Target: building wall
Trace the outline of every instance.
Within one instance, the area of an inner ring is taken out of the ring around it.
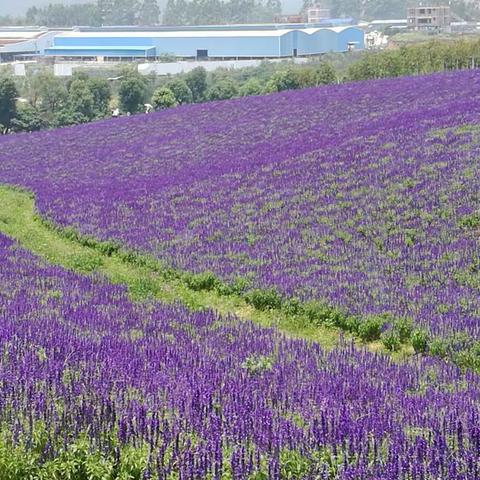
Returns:
[[[226,37],[222,38],[214,37],[206,37],[194,37],[184,38],[180,37],[162,38],[154,38],[153,43],[157,51],[157,55],[166,54],[172,54],[179,57],[197,57],[197,50],[208,50],[208,57],[270,57],[281,56],[281,37],[276,36],[268,37]]]
[[[364,32],[358,28],[350,27],[336,34],[337,35],[336,51],[341,52],[348,51],[348,44],[351,42],[355,42],[354,47],[355,50],[360,49],[364,49]]]
[[[80,48],[85,46],[92,47],[113,47],[111,46],[120,47],[133,47],[137,46],[142,47],[155,45],[152,36],[143,36],[138,36],[126,37],[116,36],[107,37],[105,36],[87,36],[83,37],[71,36],[57,36],[54,43],[56,48],[64,46],[72,47],[76,46]]]
[[[177,36],[153,36],[142,35],[140,31],[138,36],[59,36],[55,38],[54,50],[45,52],[49,55],[64,56],[95,56],[118,57],[146,56],[144,49],[150,46],[155,48],[155,55],[170,54],[179,57],[197,57],[197,50],[206,50],[209,57],[230,57],[234,58],[257,57],[290,57],[294,55],[296,50],[297,55],[311,55],[329,52],[340,52],[348,50],[348,42],[356,42],[355,48],[363,49],[363,31],[355,27],[350,27],[343,30],[337,30],[326,28],[311,28],[307,30],[295,29],[290,30],[280,35],[274,30],[271,35],[243,35],[235,35],[235,30],[222,37],[204,35],[194,36],[182,36],[180,31]],[[61,47],[70,47],[65,49]]]
[[[441,30],[448,31],[450,27],[451,22],[450,7],[446,6],[421,6],[407,9],[407,20],[408,26],[416,30]]]
[[[134,58],[155,57],[155,50],[153,49],[147,51],[144,49],[118,49],[98,48],[82,49],[82,47],[77,47],[79,48],[74,50],[66,49],[62,50],[62,47],[56,47],[54,52],[46,52],[46,55],[50,55],[54,54],[55,56],[68,57],[78,56],[85,57],[130,57]]]
[[[320,29],[314,33],[298,32],[299,55],[311,55],[321,53],[325,53],[333,51],[336,51],[336,34],[334,31],[326,29]]]

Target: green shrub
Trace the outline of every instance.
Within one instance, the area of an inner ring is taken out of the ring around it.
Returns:
[[[237,277],[233,282],[229,284],[225,284],[219,283],[216,287],[217,292],[221,295],[241,295],[245,293],[251,285],[251,281],[247,278],[241,277]]]
[[[282,307],[283,311],[288,315],[292,315],[293,316],[301,314],[303,312],[303,308],[301,303],[299,299],[295,298],[291,298],[286,300],[285,300]]]
[[[443,358],[447,356],[448,349],[447,342],[444,340],[439,338],[435,338],[430,342],[428,346],[428,350],[431,355],[436,356]]]
[[[370,341],[374,341],[379,339],[382,331],[382,327],[386,324],[386,319],[382,316],[371,315],[365,318],[359,325],[358,330],[358,334],[362,340],[366,342]]]
[[[71,262],[71,266],[73,269],[82,273],[90,273],[96,270],[103,265],[103,261],[100,255],[94,252],[84,252],[75,256]]]
[[[219,281],[212,272],[207,271],[197,274],[186,274],[184,278],[188,287],[195,291],[210,291],[219,285]]]
[[[144,299],[150,296],[154,296],[158,290],[156,279],[145,276],[137,279],[131,282],[129,290],[131,295],[135,299]]]
[[[407,343],[410,339],[412,334],[413,328],[413,324],[411,319],[404,317],[406,318],[397,319],[394,323],[393,328],[398,335],[400,342]]]
[[[357,321],[354,317],[346,315],[342,310],[337,307],[332,307],[322,302],[316,301],[310,301],[305,304],[303,308],[304,313],[309,322],[310,323],[317,326],[324,325],[328,327],[336,327],[344,329],[351,332],[357,332]]]
[[[361,321],[358,317],[354,316],[349,316],[339,311],[337,311],[334,318],[338,327],[344,330],[353,334],[358,335],[360,329]]]
[[[245,297],[246,302],[251,305],[260,310],[279,309],[282,305],[282,300],[280,295],[274,287],[269,289],[255,289],[248,292]]]
[[[427,351],[428,345],[428,333],[421,329],[414,329],[411,334],[411,342],[415,352],[418,353],[423,353]]]
[[[462,216],[458,223],[458,226],[463,229],[475,229],[479,227],[480,225],[480,212],[475,212],[470,214]]]
[[[389,329],[381,334],[381,340],[384,346],[390,351],[394,352],[400,350],[401,346],[401,339],[399,333],[394,329]]]

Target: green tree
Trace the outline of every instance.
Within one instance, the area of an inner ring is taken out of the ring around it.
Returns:
[[[42,8],[32,7],[27,11],[26,18],[26,22],[29,24],[43,25],[51,27],[69,27],[77,25],[88,25],[95,26],[100,25],[100,15],[98,7],[94,4],[88,3],[72,5],[63,5],[59,3],[54,3]]]
[[[156,110],[161,110],[173,107],[179,104],[178,103],[173,92],[169,88],[165,87],[159,87],[154,93],[152,100],[152,104]]]
[[[165,85],[173,93],[176,100],[179,104],[193,103],[193,95],[191,90],[185,81],[179,78],[174,78]]]
[[[8,75],[0,75],[0,122],[5,128],[9,128],[12,120],[16,114],[16,97],[18,96],[18,92],[14,81],[12,77]]]
[[[162,20],[163,24],[168,25],[175,25],[178,21],[179,14],[176,0],[168,0],[166,4],[165,9]]]
[[[94,95],[88,87],[87,81],[83,80],[76,80],[71,84],[69,92],[68,106],[80,121],[81,118],[82,123],[92,120],[95,116],[94,103],[95,102]],[[74,123],[81,123],[77,121]]]
[[[147,92],[146,83],[144,79],[138,75],[130,74],[121,80],[119,88],[119,97],[120,107],[123,112],[135,113],[143,110]]]
[[[316,72],[316,85],[321,85],[332,84],[337,83],[337,75],[335,70],[331,64],[327,62],[321,62],[319,66],[317,67]]]
[[[65,106],[68,98],[68,91],[63,81],[51,73],[46,71],[35,76],[31,83],[31,90],[34,94],[31,98],[31,103],[33,106],[40,105],[40,110],[48,116],[54,115],[57,111]]]
[[[17,112],[15,118],[11,122],[11,127],[14,132],[30,132],[42,130],[50,126],[46,119],[44,115],[35,108],[28,104],[23,104],[18,107]]]
[[[267,92],[277,92],[285,90],[297,89],[301,86],[299,82],[298,76],[293,68],[287,68],[289,69],[281,70],[276,72],[272,75],[267,83],[266,88]]]
[[[110,84],[107,79],[97,78],[89,78],[87,81],[87,86],[93,96],[94,102],[93,108],[94,112],[94,116],[97,118],[101,118],[107,115],[109,111],[109,106],[112,95]]]
[[[317,78],[316,71],[313,67],[309,66],[310,67],[301,67],[297,72],[296,70],[297,80],[300,88],[306,88],[318,85],[317,84]]]
[[[207,74],[206,70],[202,67],[197,67],[185,75],[185,81],[191,91],[193,96],[193,100],[195,103],[200,102],[204,100],[207,87]]]
[[[227,77],[219,80],[212,85],[208,90],[207,95],[208,100],[221,100],[230,99],[238,95],[238,88],[233,79]]]
[[[246,96],[259,95],[263,93],[264,88],[260,80],[255,77],[249,79],[240,87],[239,92],[240,96]]]
[[[154,25],[158,23],[160,15],[160,10],[158,5],[157,0],[143,0],[139,6],[137,22],[140,25]]]

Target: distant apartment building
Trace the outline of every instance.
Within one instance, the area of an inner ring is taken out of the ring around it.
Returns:
[[[310,23],[319,23],[323,21],[323,20],[330,19],[330,10],[321,6],[317,5],[316,5],[307,9],[307,22]]]
[[[407,13],[407,24],[409,28],[418,31],[436,31],[449,32],[451,24],[451,14],[449,6],[418,6],[416,7],[408,8]]]

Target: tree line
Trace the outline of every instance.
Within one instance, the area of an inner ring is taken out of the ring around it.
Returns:
[[[66,5],[54,3],[44,7],[31,7],[23,18],[0,17],[0,25],[15,25],[22,24],[54,27],[117,25],[153,25],[161,23],[168,25],[186,25],[265,22],[272,22],[276,14],[281,13],[281,0],[167,0],[166,5],[160,0],[165,11],[161,12],[158,0],[99,0],[87,2],[82,4]],[[330,9],[331,17],[352,17],[356,19],[368,20],[382,18],[405,18],[407,7],[418,5],[418,0],[324,0],[323,4]],[[453,0],[448,3],[454,13],[465,20],[480,20],[480,8],[477,3],[467,0]],[[319,0],[304,0],[302,10],[304,11],[310,6],[316,4]],[[432,0],[429,4],[446,4],[441,0]]]
[[[154,75],[141,76],[133,67],[124,67],[119,73],[119,79],[115,81],[90,76],[83,72],[77,72],[68,80],[56,77],[47,70],[27,77],[20,82],[7,73],[0,74],[0,129],[4,132],[32,131],[82,123],[111,116],[113,110],[118,110],[119,114],[132,114],[147,111],[150,107],[159,110],[186,104],[228,99],[343,82],[421,74],[456,69],[476,68],[480,66],[480,40],[460,40],[455,42],[435,41],[372,53],[366,52],[342,72],[327,61],[317,59],[305,64],[263,62],[259,67],[236,70],[219,70],[209,73],[201,66],[188,73],[162,77]]]
[[[356,62],[349,67],[347,75],[347,80],[363,80],[423,74],[451,70],[474,68],[480,67],[480,40],[462,40],[444,41],[435,40],[414,45],[404,46],[397,49],[385,50],[378,52],[367,52]]]
[[[0,17],[0,25],[16,25],[20,24],[53,27],[91,26],[96,27],[104,25],[136,25],[141,26],[162,24],[171,25],[191,25],[260,22],[272,22],[275,15],[281,12],[281,0],[168,0],[162,14],[157,0],[99,0],[95,2],[87,2],[82,4],[66,5],[58,3],[53,3],[43,7],[30,7],[24,18]]]
[[[77,72],[67,80],[55,76],[47,70],[27,77],[21,82],[5,72],[0,75],[0,129],[4,132],[15,132],[34,131],[84,123],[111,116],[114,111],[127,115],[147,111],[152,107],[158,110],[189,103],[197,103],[306,87],[337,82],[336,73],[332,66],[325,62],[315,62],[310,65],[300,67],[290,63],[278,66],[266,62],[261,67],[246,69],[240,72],[221,70],[209,73],[202,67],[198,67],[188,73],[165,77],[159,77],[155,75],[142,76],[131,67],[124,67],[121,71],[118,80],[113,82],[106,79],[90,76],[83,72]]]

